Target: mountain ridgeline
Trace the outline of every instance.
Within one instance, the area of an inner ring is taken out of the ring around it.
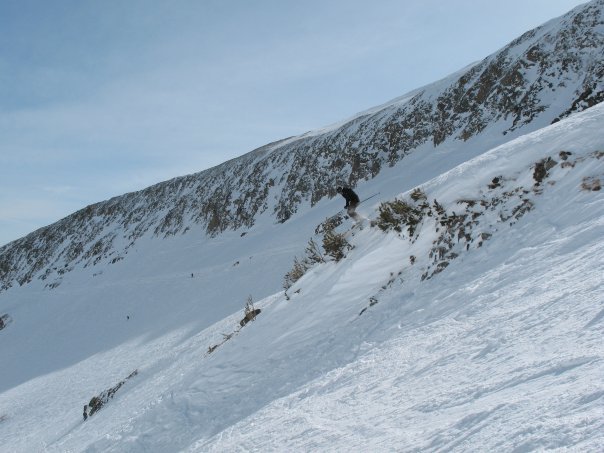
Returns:
[[[500,138],[499,145],[513,137],[530,132],[604,101],[604,0],[595,0],[526,33],[501,50],[464,70],[434,84],[421,88],[383,106],[361,114],[340,125],[273,143],[203,172],[173,179],[144,189],[89,206],[59,221],[0,248],[0,290],[6,290],[16,284],[23,285],[37,279],[53,281],[76,267],[121,261],[140,237],[148,235],[160,238],[185,233],[193,227],[201,228],[211,237],[226,231],[252,227],[260,216],[270,216],[276,224],[288,221],[303,203],[314,205],[325,197],[335,197],[335,182],[355,185],[360,181],[375,178],[383,168],[394,166],[412,152],[428,152],[444,144],[460,146],[487,131]]]

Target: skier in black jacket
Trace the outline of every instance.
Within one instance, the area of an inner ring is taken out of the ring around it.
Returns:
[[[362,218],[355,211],[360,201],[358,195],[351,189],[347,187],[337,187],[336,191],[345,198],[346,202],[345,208],[348,214],[355,222],[359,222]]]

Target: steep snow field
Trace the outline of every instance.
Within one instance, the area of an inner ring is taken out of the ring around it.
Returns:
[[[554,448],[570,451],[602,451],[604,447],[604,244],[604,198],[596,183],[604,181],[604,106],[600,105],[482,154],[479,146],[462,153],[411,157],[361,188],[365,195],[381,194],[359,210],[369,219],[362,228],[345,233],[354,247],[342,261],[315,265],[285,294],[276,290],[317,223],[342,207],[339,199],[306,210],[285,225],[260,224],[245,235],[235,231],[212,240],[193,234],[140,245],[135,259],[69,276],[59,288],[49,292],[34,284],[2,293],[1,314],[10,314],[11,322],[0,333],[0,452],[118,451],[526,451]],[[435,199],[450,212],[464,210],[460,200],[484,201],[485,209],[472,208],[476,222],[468,240],[451,243],[448,266],[436,274],[432,252],[441,231],[435,217],[425,217],[412,239],[406,231],[385,233],[369,224],[379,203],[420,185],[430,202]],[[81,409],[92,397],[122,381],[135,370],[139,370],[100,411],[84,422]],[[263,313],[239,331],[246,294],[264,298],[255,304]],[[557,161],[540,184],[535,184],[535,164],[549,157]],[[561,160],[560,151],[572,153]]]

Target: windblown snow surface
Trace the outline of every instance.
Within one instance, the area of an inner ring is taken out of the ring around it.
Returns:
[[[402,451],[604,451],[604,197],[599,187],[604,180],[604,106],[599,106],[480,154],[440,174],[416,182],[431,204],[436,200],[451,216],[466,214],[469,223],[463,234],[440,244],[445,228],[434,215],[425,216],[412,236],[407,229],[385,232],[370,223],[379,217],[377,207],[399,188],[399,198],[409,200],[408,180],[460,159],[442,152],[432,156],[434,164],[428,171],[426,161],[409,159],[362,187],[364,194],[382,193],[358,209],[367,218],[362,228],[344,229],[352,248],[344,259],[315,265],[286,292],[281,291],[254,302],[262,313],[241,329],[245,300],[230,300],[235,289],[261,295],[274,286],[274,273],[286,274],[299,250],[288,244],[313,236],[316,223],[341,206],[340,199],[322,207],[319,217],[310,209],[283,225],[265,225],[242,237],[238,232],[207,240],[190,235],[165,240],[163,252],[150,259],[140,245],[139,258],[109,266],[103,275],[80,272],[51,292],[33,284],[3,293],[0,313],[11,316],[0,336],[0,452],[15,452]],[[83,422],[82,407],[94,396],[122,381],[136,369],[139,373],[125,382],[101,410]],[[283,266],[269,275],[261,263],[280,255]],[[538,177],[539,162],[546,172]]]

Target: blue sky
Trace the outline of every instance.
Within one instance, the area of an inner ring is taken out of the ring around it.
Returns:
[[[197,172],[243,154],[269,142],[334,123],[445,76],[497,50],[522,33],[584,2],[568,0],[457,0],[295,1],[277,0],[168,1],[142,0],[0,0],[0,246],[85,206],[177,176]]]

